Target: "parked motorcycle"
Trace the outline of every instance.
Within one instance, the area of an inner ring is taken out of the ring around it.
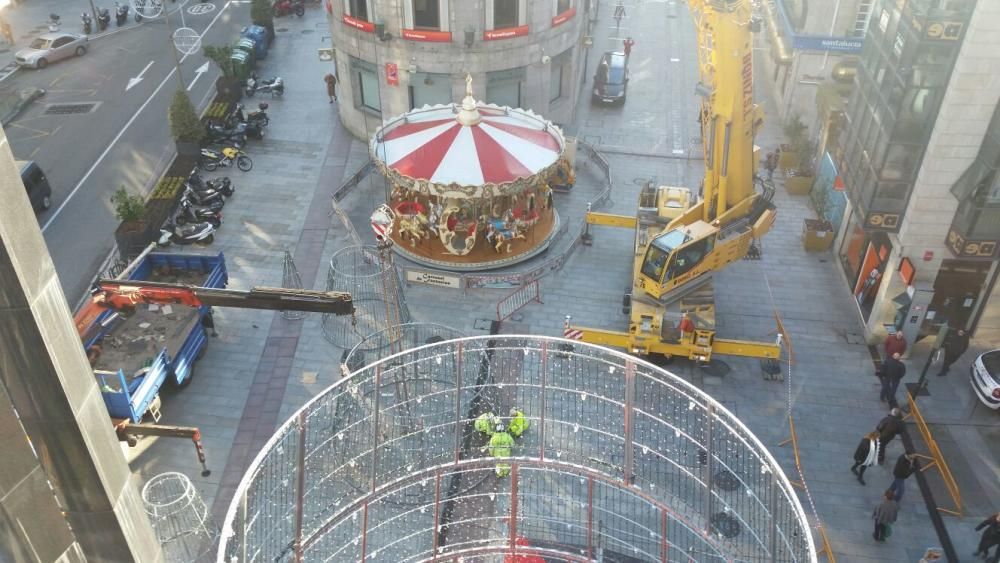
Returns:
[[[92,30],[92,19],[89,13],[83,12],[81,15],[83,34],[90,34]]]
[[[119,27],[123,25],[128,19],[129,7],[128,3],[122,4],[116,1],[115,3],[116,25]]]
[[[216,124],[210,124],[206,126],[207,136],[205,140],[206,144],[223,144],[240,148],[245,145],[247,134],[247,124],[241,123],[231,128]]]
[[[214,190],[220,192],[227,197],[234,195],[235,189],[229,177],[225,176],[212,180],[206,180],[201,177],[195,169],[189,177],[187,185],[196,191],[203,191]]]
[[[48,23],[48,30],[51,32],[58,32],[60,29],[60,16],[54,13],[50,13]]]
[[[220,227],[222,220],[222,216],[220,211],[214,210],[210,207],[201,206],[197,206],[192,203],[190,199],[182,198],[179,204],[177,213],[174,219],[177,225],[183,225],[189,222],[195,223],[204,222],[212,224],[216,228]]]
[[[190,199],[194,204],[212,208],[217,211],[221,210],[225,203],[224,197],[222,193],[217,191],[212,190],[200,192],[192,189],[190,186],[186,186],[182,197],[186,199]]]
[[[231,166],[235,162],[236,166],[242,171],[247,172],[252,168],[252,160],[241,149],[234,147],[227,147],[219,151],[206,148],[201,149],[201,156],[198,163],[204,170],[212,171],[218,168]]]
[[[267,80],[263,80],[254,72],[252,72],[246,83],[245,93],[248,97],[252,97],[255,93],[260,92],[271,93],[273,97],[279,97],[283,95],[284,91],[284,85],[281,77],[277,77]]]
[[[108,26],[110,22],[111,18],[108,8],[98,8],[97,13],[97,23],[98,31],[104,31]]]
[[[244,108],[242,104],[237,103],[229,114],[225,117],[225,122],[228,127],[231,127],[238,123],[245,123],[250,124],[257,123],[262,127],[269,125],[269,118],[266,112],[269,106],[263,102],[257,105],[259,109],[253,111],[248,114],[244,114],[243,110]]]
[[[157,242],[161,246],[168,246],[172,244],[185,245],[195,243],[206,245],[211,244],[214,240],[215,227],[211,224],[206,222],[190,224],[182,226],[178,226],[171,222],[167,222],[160,230],[160,236]]]
[[[273,13],[274,17],[282,17],[294,13],[301,18],[304,14],[304,0],[278,0],[273,7]]]

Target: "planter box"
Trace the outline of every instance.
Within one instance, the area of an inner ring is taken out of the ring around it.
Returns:
[[[244,82],[236,77],[230,77],[220,76],[216,81],[217,101],[223,101],[231,103],[237,102],[242,98]]]
[[[785,181],[785,188],[788,193],[792,195],[807,195],[811,191],[815,178],[810,175],[796,175],[790,172]]]
[[[176,141],[177,156],[175,162],[183,159],[196,161],[200,154],[201,149],[200,144],[196,142],[180,141]]]
[[[806,251],[815,252],[826,251],[832,246],[834,235],[832,225],[826,220],[804,219],[803,242]]]
[[[126,262],[130,261],[132,257],[136,256],[150,243],[158,239],[159,230],[158,226],[154,228],[148,221],[142,220],[137,221],[129,221],[121,223],[115,231],[115,237],[120,259]]]
[[[797,168],[800,163],[800,156],[797,148],[786,144],[781,144],[781,152],[778,163],[778,166],[784,170],[792,170]]]

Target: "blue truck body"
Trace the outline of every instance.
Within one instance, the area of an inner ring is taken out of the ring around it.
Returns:
[[[193,365],[207,345],[206,316],[211,315],[211,307],[205,306],[194,309],[180,304],[166,308],[139,305],[135,314],[126,318],[112,311],[104,311],[93,322],[83,344],[89,355],[96,357],[95,374],[111,418],[129,419],[134,423],[139,423],[158,397],[161,387],[168,382],[177,386],[184,386],[192,375]],[[223,254],[211,255],[148,253],[126,271],[125,279],[176,282],[180,276],[187,285],[223,289],[229,281]],[[98,353],[91,354],[96,346]]]

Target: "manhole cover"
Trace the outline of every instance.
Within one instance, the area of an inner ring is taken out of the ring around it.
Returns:
[[[302,35],[303,34],[311,34],[315,32],[315,30],[311,29],[305,29],[301,30]]]
[[[275,29],[275,32],[287,32],[288,30],[288,28],[279,28]]]
[[[99,103],[100,102],[88,102],[86,103],[52,104],[47,105],[44,114],[47,115],[59,115],[80,114],[89,113],[95,110]]]
[[[733,473],[728,470],[722,470],[714,475],[714,481],[717,487],[725,491],[733,491],[739,489],[741,485],[739,480]]]
[[[741,526],[738,520],[734,517],[724,512],[720,512],[713,515],[710,519],[710,523],[711,527],[714,532],[727,538],[731,539],[739,535],[741,531]]]

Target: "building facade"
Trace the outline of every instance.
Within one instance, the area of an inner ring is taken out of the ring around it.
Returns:
[[[466,75],[472,75],[474,97],[488,103],[530,109],[557,123],[571,122],[581,88],[585,49],[584,40],[590,9],[590,0],[328,0],[326,7],[329,14],[339,86],[340,118],[354,135],[366,138],[385,121],[417,107],[458,101],[464,96]]]
[[[848,200],[835,246],[846,282],[853,294],[869,338],[876,338],[891,328],[919,321],[922,334],[935,334],[944,326],[970,328],[981,338],[994,339],[1000,336],[1000,292],[996,286],[1000,237],[1000,182],[995,175],[1000,159],[1000,4],[983,0],[874,0],[852,94],[844,112],[843,132],[827,156]]]

